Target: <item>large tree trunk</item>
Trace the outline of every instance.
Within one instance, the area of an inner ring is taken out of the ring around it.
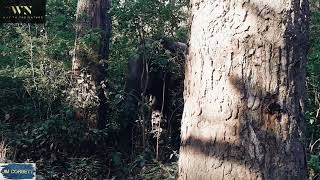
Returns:
[[[304,127],[303,106],[305,87],[305,70],[308,45],[308,24],[309,12],[307,0],[223,0],[209,1],[191,0],[191,31],[189,43],[189,52],[186,66],[185,89],[184,93],[185,103],[181,131],[181,143],[179,165],[179,179],[191,180],[222,179],[307,179],[306,162],[306,155],[303,136]]]
[[[107,12],[111,6],[111,0],[79,0],[77,5],[76,28],[76,37],[74,55],[72,63],[72,67],[77,83],[75,90],[78,97],[75,101],[74,106],[81,111],[82,118],[86,120],[88,124],[92,127],[104,128],[107,120],[107,99],[105,94],[106,86],[106,79],[107,61],[109,53],[109,45],[111,33],[111,17]]]

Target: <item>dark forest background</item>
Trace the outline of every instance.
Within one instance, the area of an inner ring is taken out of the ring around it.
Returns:
[[[179,128],[171,129],[167,127],[147,127],[146,133],[139,133],[143,126],[138,118],[135,127],[136,131],[132,135],[132,146],[121,147],[120,140],[116,137],[123,129],[127,123],[123,115],[127,110],[125,104],[125,90],[128,58],[136,56],[141,43],[166,37],[172,41],[187,42],[188,30],[188,0],[147,0],[125,1],[113,0],[111,9],[109,13],[112,17],[112,39],[108,71],[108,89],[107,93],[109,106],[107,127],[101,130],[89,128],[82,122],[77,120],[77,113],[70,104],[70,89],[72,85],[70,78],[72,51],[74,47],[75,35],[76,0],[47,0],[47,15],[45,24],[0,24],[0,153],[0,161],[13,162],[37,162],[37,179],[175,179],[177,171],[177,162],[180,142],[177,134],[171,132],[179,132]],[[306,108],[308,160],[310,179],[320,179],[320,49],[320,0],[311,0],[311,26],[309,60],[307,68],[307,89]],[[182,95],[183,87],[177,87],[176,91],[171,92],[171,111],[176,113],[171,118],[180,121],[183,102]],[[149,50],[155,45],[151,43],[145,50],[161,64],[157,67],[167,68],[178,77],[183,77],[183,71],[179,65],[175,67],[165,66],[167,57]],[[94,33],[85,36],[85,41],[92,42],[97,38]],[[146,143],[140,140],[146,138]],[[160,133],[158,140],[156,133]],[[155,141],[160,145],[157,147]]]

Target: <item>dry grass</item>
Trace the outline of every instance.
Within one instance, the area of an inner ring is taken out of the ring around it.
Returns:
[[[6,146],[4,141],[1,141],[0,144],[0,162],[5,162],[6,161],[7,147],[8,146]]]

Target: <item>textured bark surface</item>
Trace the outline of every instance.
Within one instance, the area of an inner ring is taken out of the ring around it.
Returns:
[[[179,165],[179,179],[192,180],[197,179],[201,180],[236,179],[307,179],[307,168],[303,138],[304,125],[303,110],[303,101],[305,89],[305,70],[308,45],[308,23],[309,13],[308,0],[219,0],[213,1],[191,0],[191,29],[188,58],[186,66],[185,89],[184,93],[185,103],[181,131],[181,143]]]
[[[107,14],[111,6],[111,0],[79,0],[77,5],[76,24],[76,37],[74,55],[72,63],[72,69],[76,79],[80,80],[84,76],[89,77],[92,82],[93,86],[90,90],[95,90],[98,101],[97,107],[93,109],[95,115],[86,114],[85,118],[89,121],[89,126],[93,127],[104,128],[106,123],[107,107],[107,99],[104,92],[106,85],[104,81],[106,79],[107,61],[109,53],[109,48],[111,33],[111,18],[109,14]],[[85,111],[85,106],[80,103],[80,107],[82,107],[82,111]],[[84,75],[80,76],[82,72]],[[88,111],[87,111],[87,113],[93,113]],[[91,107],[90,111],[92,111]]]

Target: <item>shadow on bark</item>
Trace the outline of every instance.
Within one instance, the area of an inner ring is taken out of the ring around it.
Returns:
[[[298,166],[294,169],[306,169],[306,160],[303,158],[305,154],[305,150],[299,138],[300,134],[299,130],[296,126],[295,122],[291,122],[294,127],[289,135],[287,132],[289,131],[290,125],[283,127],[283,120],[288,118],[288,112],[281,107],[278,102],[277,95],[271,92],[267,92],[262,89],[245,89],[245,80],[231,76],[230,81],[233,85],[242,95],[248,93],[261,94],[255,98],[260,100],[259,108],[255,110],[248,108],[248,101],[242,101],[242,107],[246,107],[241,109],[237,120],[240,125],[238,130],[237,137],[239,143],[228,142],[227,136],[224,142],[216,138],[206,139],[207,140],[193,136],[191,136],[181,142],[181,148],[186,148],[196,154],[217,159],[221,163],[213,166],[214,169],[219,168],[226,161],[233,164],[243,165],[251,171],[264,174],[264,178],[280,177],[285,179],[306,177],[306,174],[293,174],[287,166]],[[260,119],[254,118],[256,112],[261,113]],[[205,119],[214,119],[211,117],[202,117]],[[293,164],[283,164],[283,162],[289,162]],[[294,156],[291,151],[296,152]]]
[[[305,151],[301,137],[303,126],[303,106],[300,101],[301,99],[301,92],[305,91],[303,85],[305,74],[305,57],[308,46],[307,39],[308,41],[308,15],[302,13],[300,6],[303,8],[308,8],[307,2],[294,1],[292,5],[295,11],[289,11],[282,12],[287,22],[281,21],[281,25],[286,25],[287,28],[283,36],[285,44],[284,49],[280,43],[281,39],[270,38],[266,35],[262,34],[256,36],[251,33],[245,41],[250,42],[241,44],[245,50],[247,56],[252,47],[248,47],[259,45],[259,38],[265,38],[260,41],[265,45],[270,45],[271,57],[264,59],[276,65],[277,88],[271,90],[270,85],[258,79],[263,77],[267,74],[258,74],[254,79],[250,76],[251,72],[247,75],[242,74],[242,78],[237,75],[230,75],[228,80],[233,87],[241,94],[240,106],[237,118],[233,118],[239,125],[237,131],[238,143],[228,142],[228,139],[218,140],[216,136],[206,140],[192,135],[181,141],[181,149],[187,149],[197,154],[207,157],[213,157],[221,162],[220,166],[226,161],[245,166],[251,170],[263,174],[263,178],[270,179],[277,177],[286,179],[299,177],[301,179],[306,178],[305,170],[307,166],[305,156]],[[267,4],[259,4],[249,1],[241,5],[247,12],[256,15],[257,22],[263,22],[266,29],[269,25],[267,19],[280,17],[277,11]],[[249,56],[245,59],[251,63],[261,63],[262,58],[253,59]],[[286,91],[287,95],[282,95],[279,88],[280,86],[287,87]],[[257,72],[263,72],[259,68],[260,64],[251,64],[250,67],[259,69]],[[202,113],[201,119],[215,120],[215,117],[207,117]],[[249,105],[250,96],[254,96],[252,106]],[[268,71],[269,75],[272,74],[273,67],[269,67]],[[292,172],[300,169],[302,172]],[[292,13],[296,14],[292,20]],[[308,14],[308,9],[303,9]],[[293,171],[289,167],[295,167]],[[237,39],[238,43],[242,40]],[[259,62],[252,62],[254,60]]]

